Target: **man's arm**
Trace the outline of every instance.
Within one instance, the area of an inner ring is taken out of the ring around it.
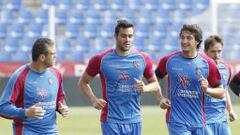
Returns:
[[[229,86],[231,90],[232,90],[235,95],[240,96],[240,81],[236,75],[234,77],[230,82]]]
[[[229,116],[229,120],[232,122],[236,120],[237,118],[237,116],[232,106],[231,98],[228,91],[226,91],[226,108],[228,112]]]
[[[84,72],[80,79],[78,84],[81,92],[85,95],[92,104],[94,108],[95,108],[99,110],[103,109],[106,104],[106,101],[105,100],[101,98],[97,98],[93,92],[92,88],[90,86],[90,82],[92,81],[93,77],[91,77],[91,76],[86,73],[88,72]]]

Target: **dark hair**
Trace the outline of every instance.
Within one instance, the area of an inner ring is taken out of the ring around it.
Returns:
[[[182,28],[181,29],[179,36],[181,36],[182,32],[184,31],[188,31],[192,34],[193,34],[194,37],[196,41],[197,41],[200,43],[197,45],[197,49],[201,48],[200,47],[200,45],[202,41],[202,31],[200,27],[196,24],[184,24]]]
[[[47,54],[48,52],[48,47],[50,46],[54,46],[54,43],[51,39],[47,38],[40,38],[36,40],[32,48],[32,59],[33,61],[37,61],[38,57],[42,54]]]
[[[118,35],[120,28],[128,28],[132,27],[134,30],[134,25],[132,23],[125,19],[121,19],[117,21],[117,26],[115,28],[115,35]]]
[[[220,43],[223,47],[223,41],[221,37],[217,35],[212,35],[208,37],[204,42],[204,50],[208,50],[210,47],[211,46],[215,44],[213,43]]]

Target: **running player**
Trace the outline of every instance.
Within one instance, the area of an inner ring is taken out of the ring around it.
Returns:
[[[6,118],[13,119],[13,135],[57,135],[58,133],[56,123],[56,110],[65,117],[68,113],[68,108],[65,104],[63,87],[62,80],[62,76],[59,70],[58,70],[52,66],[55,64],[56,54],[56,50],[53,41],[47,38],[39,38],[34,44],[32,50],[32,62],[28,64],[24,65],[15,71],[10,78],[3,92],[2,96],[0,100],[0,115]]]
[[[160,101],[160,107],[163,109],[167,109],[166,119],[169,132],[170,135],[204,135],[205,118],[204,107],[204,98],[206,93],[214,97],[219,98],[223,98],[224,94],[223,89],[221,83],[221,77],[214,61],[206,56],[202,54],[198,53],[202,39],[202,30],[198,25],[194,24],[184,24],[181,30],[179,35],[180,37],[181,51],[175,52],[164,57],[160,60],[156,69],[155,72],[158,78],[161,79],[167,75],[168,75],[168,99],[162,97]],[[208,87],[210,84],[211,88]]]

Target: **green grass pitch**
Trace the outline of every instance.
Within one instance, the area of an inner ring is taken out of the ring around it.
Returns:
[[[97,110],[91,107],[73,107],[75,108],[70,108],[70,114],[68,117],[64,118],[58,115],[58,120],[57,120],[59,132],[59,135],[101,135],[101,131],[99,119],[100,111]],[[168,135],[167,130],[167,128],[165,122],[165,111],[161,110],[158,106],[142,106],[143,126],[143,135]],[[10,135],[12,134],[12,130],[11,121],[6,119],[0,118],[0,134],[3,135]],[[233,135],[235,135],[239,134],[240,116],[240,106],[239,104],[234,106],[234,108],[239,117],[235,122],[231,123],[229,123]]]

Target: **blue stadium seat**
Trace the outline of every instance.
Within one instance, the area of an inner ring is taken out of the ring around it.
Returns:
[[[86,53],[90,51],[91,47],[90,42],[90,40],[82,35],[78,35],[76,42],[77,40],[76,45],[76,46],[74,50],[78,51],[79,52],[86,52]]]
[[[145,38],[137,36],[134,38],[134,41],[133,46],[137,49],[143,51],[145,50]]]
[[[122,10],[126,5],[126,4],[125,0],[111,0],[110,7],[114,10]]]
[[[208,8],[209,8],[210,2],[210,0],[194,0],[193,4],[195,5],[193,5],[194,7],[192,11],[193,15],[196,15],[201,13]]]
[[[69,13],[67,21],[70,23],[81,25],[83,25],[85,20],[84,14],[83,11],[79,10],[71,10],[70,15]]]
[[[57,51],[61,52],[62,53],[69,53],[74,49],[73,46],[73,45],[70,39],[66,38],[58,37],[60,38],[55,39],[57,40],[56,43]]]
[[[85,22],[88,24],[99,24],[103,21],[101,20],[102,18],[98,10],[93,9],[89,9],[86,14],[85,18]]]
[[[171,22],[171,16],[170,12],[172,12],[162,8],[158,8],[156,12],[156,15],[154,15],[153,22],[158,23],[166,23],[164,24],[169,23]]]
[[[48,23],[48,11],[46,10],[40,9],[36,12],[35,16],[34,20],[36,20],[34,21],[41,24],[45,24]]]
[[[29,26],[28,27],[27,31],[24,33],[28,33],[26,34],[30,37],[40,37],[42,33],[43,29],[43,25],[35,22],[31,22]]]
[[[42,0],[42,7],[43,9],[47,9],[51,6],[56,6],[57,2],[56,4],[57,0]]]
[[[65,24],[67,22],[68,12],[67,10],[57,9],[55,11],[55,20],[57,24]]]
[[[7,1],[6,6],[6,8],[10,10],[19,10],[22,4],[22,0],[7,0],[6,3]]]
[[[20,23],[13,23],[10,27],[10,28],[8,32],[9,35],[13,37],[21,38],[23,36],[24,32],[24,25]]]
[[[115,23],[104,23],[100,28],[100,36],[107,38],[113,38],[115,29]]]
[[[177,3],[179,9],[181,10],[185,10],[189,11],[192,10],[193,6],[193,1],[191,0],[182,0],[178,1],[178,5]]]
[[[189,16],[188,17],[188,12],[186,12],[181,10],[177,10],[173,12],[172,11],[173,15],[172,21],[175,23],[181,23],[187,20]]]
[[[0,62],[8,62],[12,61],[12,57],[11,53],[8,52],[1,48],[0,49]]]
[[[19,15],[17,19],[17,22],[20,23],[24,24],[28,24],[32,21],[33,17],[33,16],[32,12],[27,9],[26,7],[22,6],[19,11]]]
[[[117,19],[118,20],[120,18],[121,18],[117,13],[111,10],[106,10],[108,11],[104,11],[103,16],[103,18],[102,22],[107,23],[115,23]]]
[[[150,24],[146,23],[138,23],[136,27],[136,36],[147,38],[149,36],[150,28]]]
[[[20,50],[23,52],[31,52],[31,49],[36,39],[40,37],[41,36],[37,37],[32,37],[26,34],[23,36],[21,47],[20,45]]]
[[[98,53],[106,50],[111,49],[111,47],[107,39],[106,38],[102,38],[98,37],[95,39],[94,45],[93,43],[93,47],[96,53],[97,52]]]
[[[19,50],[20,46],[20,39],[16,37],[7,36],[6,39],[4,49],[6,52],[15,52]]]
[[[83,30],[84,33],[83,33],[85,37],[90,38],[97,38],[95,37],[99,36],[98,30],[98,26],[95,24],[85,24]]]
[[[77,10],[81,10],[85,11],[89,9],[91,5],[90,0],[75,0],[74,3],[75,3],[75,7]]]
[[[83,52],[74,51],[70,53],[69,54],[66,60],[67,61],[71,61],[80,62],[84,62],[86,59]]]
[[[160,5],[159,0],[145,0],[145,5],[146,9],[151,10],[156,10]]]
[[[136,19],[134,10],[130,9],[129,7],[125,7],[125,9],[124,7],[120,13],[120,17],[118,18],[125,18],[131,22],[133,23],[138,19]],[[117,19],[113,20],[116,22]]]
[[[155,23],[155,25],[153,27],[152,36],[154,36],[160,38],[165,38],[167,33],[169,32],[168,25],[167,23]]]
[[[98,10],[105,10],[109,9],[108,5],[109,7],[109,3],[108,0],[93,0],[92,4],[93,2],[93,7]]]
[[[1,11],[1,19],[0,19],[2,23],[6,23],[11,24],[12,22],[16,17],[14,14],[14,12],[10,10],[5,10]]]
[[[130,9],[137,11],[141,10],[144,5],[142,1],[144,0],[129,0],[127,4],[128,5]]]
[[[18,51],[14,53],[12,53],[12,60],[10,61],[17,62],[30,62],[31,60],[31,52],[30,51],[28,52],[24,52]]]
[[[165,39],[160,38],[157,36],[152,36],[149,38],[149,42],[146,46],[147,50],[149,51],[153,51],[153,52],[157,51],[161,51],[163,46],[163,40]]]
[[[68,10],[73,8],[73,0],[57,0],[57,5],[58,9],[67,11]]]
[[[177,5],[175,0],[161,0],[161,3],[160,4],[163,9],[168,10],[175,10],[177,6],[175,5]]]
[[[140,10],[140,12],[138,12],[138,16],[136,17],[137,19],[137,23],[148,24],[149,25],[153,23],[152,19],[153,17],[151,10]]]
[[[65,27],[65,36],[69,38],[76,38],[79,33],[80,33],[80,26],[78,24],[68,23],[67,23]]]
[[[7,34],[7,25],[4,23],[0,23],[0,38],[5,38]]]

